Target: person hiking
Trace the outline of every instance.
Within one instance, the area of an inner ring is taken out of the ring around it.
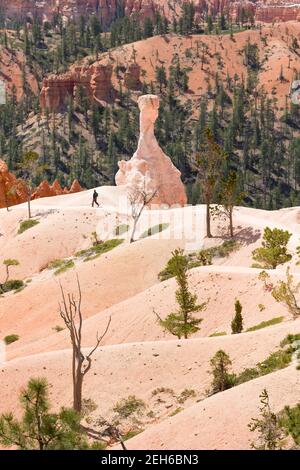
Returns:
[[[96,190],[94,190],[93,197],[92,207],[94,207],[95,203],[99,208],[98,198],[98,194]]]

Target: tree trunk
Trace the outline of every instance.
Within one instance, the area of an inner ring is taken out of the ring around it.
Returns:
[[[210,221],[211,223],[210,214],[210,204],[209,201],[206,205],[206,220],[207,232],[207,236],[208,238],[212,238],[211,230],[211,226]]]
[[[74,410],[80,414],[82,410],[82,393],[83,379],[83,375],[81,372],[81,366],[78,365],[77,368],[75,381],[73,393],[74,393],[73,398],[73,406]]]
[[[231,208],[229,214],[229,219],[230,233],[230,237],[232,238],[234,237],[233,222],[233,208]]]
[[[135,219],[133,224],[132,235],[131,233],[130,243],[133,243],[134,242],[134,238],[136,230],[136,226],[137,226],[138,219]]]
[[[28,206],[28,218],[31,219],[31,192],[28,197],[28,202],[27,200]]]

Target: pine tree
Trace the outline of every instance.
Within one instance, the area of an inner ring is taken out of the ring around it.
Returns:
[[[201,181],[203,189],[203,193],[206,206],[206,223],[207,237],[212,238],[211,227],[211,206],[214,193],[218,182],[223,172],[223,168],[222,166],[228,155],[222,150],[221,146],[216,143],[210,130],[211,129],[205,129],[204,141],[200,148],[200,153],[196,155],[195,164],[199,179]]]
[[[186,339],[191,335],[197,332],[202,319],[198,319],[192,316],[193,313],[201,311],[205,309],[207,305],[207,301],[201,304],[197,304],[197,296],[193,294],[189,291],[187,271],[188,273],[188,260],[181,249],[177,249],[172,253],[172,257],[168,263],[168,269],[176,279],[178,289],[176,292],[176,300],[180,309],[171,313],[163,320],[158,316],[160,325],[167,331],[180,339],[183,337]]]
[[[261,417],[256,419],[252,418],[252,422],[248,426],[251,432],[258,432],[258,437],[257,441],[252,443],[252,448],[259,450],[276,450],[281,448],[281,442],[284,436],[283,430],[281,428],[279,419],[275,413],[271,410],[269,397],[268,393],[265,388],[260,395],[261,407],[260,406]]]
[[[233,218],[233,214],[234,206],[239,205],[242,201],[245,196],[245,193],[238,190],[238,180],[236,172],[231,171],[226,179],[222,181],[221,186],[219,197],[220,203],[222,204],[221,208],[217,207],[216,210],[216,214],[220,214],[225,215],[229,222],[229,234],[232,239],[234,235]]]
[[[160,94],[162,91],[162,86],[166,86],[167,84],[167,80],[165,67],[163,66],[156,68],[156,79],[159,84],[160,90]]]
[[[49,393],[48,395],[49,386],[45,378],[30,379],[26,388],[20,393],[20,399],[23,409],[24,414],[21,420],[17,420],[12,413],[5,413],[0,416],[0,443],[5,447],[10,447],[14,446],[21,450],[63,450],[88,449],[88,442],[82,431],[80,424],[80,417],[74,410],[63,408],[56,414],[50,412]]]
[[[259,263],[259,267],[267,269],[275,269],[278,265],[286,263],[292,259],[292,255],[288,253],[287,245],[292,234],[287,231],[280,229],[274,228],[273,230],[268,227],[267,226],[264,230],[262,245],[263,246],[256,249],[252,252],[253,259]]]
[[[211,389],[213,394],[215,393],[222,392],[234,386],[235,382],[235,375],[229,373],[229,367],[232,364],[229,356],[223,350],[219,350],[213,357],[210,361],[212,368],[211,374],[213,375],[213,380],[211,385]]]
[[[239,300],[236,300],[235,305],[235,315],[231,323],[232,334],[237,334],[242,332],[243,328],[243,327],[242,306]]]

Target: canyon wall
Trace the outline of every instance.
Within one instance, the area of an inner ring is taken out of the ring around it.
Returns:
[[[179,0],[172,2],[168,0],[46,0],[13,0],[9,2],[5,0],[0,0],[0,6],[7,16],[11,18],[19,18],[32,17],[36,15],[44,20],[51,21],[56,12],[62,14],[64,18],[68,18],[73,17],[78,19],[82,15],[86,17],[95,14],[100,18],[104,26],[107,26],[116,18],[123,15],[130,16],[137,15],[143,19],[146,17],[154,17],[155,12],[159,11],[164,15],[171,19],[175,15],[180,14],[182,4],[188,0]],[[243,8],[249,9],[254,13],[256,20],[265,22],[299,20],[300,4],[299,0],[210,0],[193,0],[197,15],[203,15],[206,11],[210,11],[215,14],[230,12],[233,19],[237,16],[238,12]]]
[[[64,109],[70,97],[76,99],[77,95],[80,90],[91,100],[103,104],[111,101],[114,97],[116,93],[113,87],[112,82],[113,66],[108,63],[96,63],[90,66],[72,66],[69,71],[64,74],[58,75],[53,74],[44,79],[40,96],[40,103],[42,111],[58,112]],[[138,64],[133,63],[128,65],[127,69],[124,75],[124,84],[128,89],[137,90],[140,88],[140,76],[141,70]]]

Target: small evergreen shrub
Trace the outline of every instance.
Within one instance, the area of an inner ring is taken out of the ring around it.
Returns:
[[[39,224],[39,221],[32,219],[27,219],[29,220],[22,221],[20,224],[19,231],[18,229],[18,234],[22,234],[23,233],[29,229]]]
[[[5,344],[8,345],[9,345],[19,340],[19,336],[15,334],[11,334],[11,335],[6,336],[4,339]]]
[[[275,269],[278,265],[283,264],[291,260],[292,256],[288,251],[287,246],[289,241],[292,234],[287,231],[275,228],[273,230],[268,227],[267,226],[264,231],[262,246],[256,249],[252,252],[253,260],[257,262],[254,266],[265,269]]]
[[[24,282],[21,280],[16,280],[10,279],[12,280],[9,280],[3,284],[2,283],[0,292],[6,293],[12,291],[16,291],[24,287]]]
[[[136,413],[140,413],[146,406],[143,400],[140,399],[133,395],[131,395],[127,398],[122,400],[115,405],[113,409],[114,412],[118,413],[119,416],[124,419],[129,417]]]
[[[58,275],[63,273],[72,268],[75,266],[74,261],[70,259],[65,259],[59,260],[55,260],[50,263],[49,262],[48,269],[56,270],[54,271],[54,275]]]

